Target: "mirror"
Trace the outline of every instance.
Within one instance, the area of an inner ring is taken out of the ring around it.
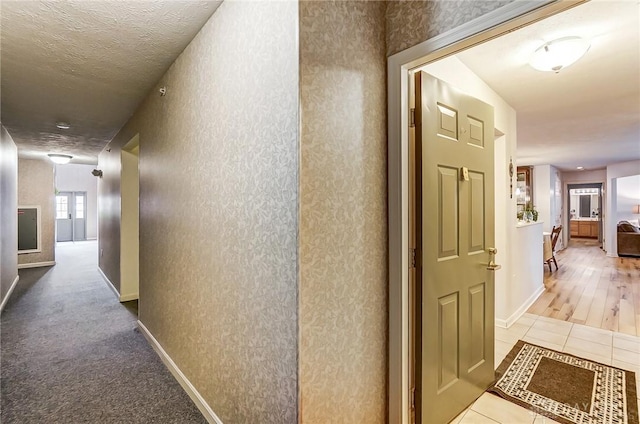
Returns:
[[[599,208],[599,197],[598,193],[599,189],[572,189],[570,192],[570,219],[585,218],[598,218],[600,213]]]

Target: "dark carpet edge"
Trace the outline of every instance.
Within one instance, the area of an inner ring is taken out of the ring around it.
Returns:
[[[622,371],[625,376],[625,392],[627,407],[627,416],[628,424],[640,424],[638,418],[638,406],[636,388],[635,373],[615,366],[603,364],[599,362],[583,358],[578,356],[548,348],[531,343],[519,340],[503,360],[495,372],[496,377],[494,382],[486,392],[493,394],[520,406],[556,421],[562,424],[575,424],[574,422],[537,407],[513,397],[497,388],[496,385],[525,345],[529,345],[564,355],[594,363]]]

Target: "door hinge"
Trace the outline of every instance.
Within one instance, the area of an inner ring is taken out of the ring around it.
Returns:
[[[412,387],[411,390],[410,394],[410,398],[411,410],[415,410],[415,398],[416,392],[415,387]]]
[[[415,127],[415,108],[411,108],[410,111],[410,127]]]
[[[415,248],[411,248],[410,250],[410,254],[411,268],[416,268],[416,250]]]

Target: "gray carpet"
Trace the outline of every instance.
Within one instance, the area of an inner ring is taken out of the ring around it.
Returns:
[[[56,267],[20,270],[20,280],[2,314],[0,330],[1,406],[0,423],[207,423],[203,417],[164,365],[137,328],[137,303],[131,302],[127,305],[120,304],[97,272],[95,242],[58,244]]]

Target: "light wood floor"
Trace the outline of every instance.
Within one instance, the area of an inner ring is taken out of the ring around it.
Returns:
[[[599,247],[595,240],[573,238],[566,249],[555,254],[560,269],[552,271],[545,265],[544,277],[545,291],[529,309],[529,313],[632,335],[640,336],[640,258],[609,258]]]

